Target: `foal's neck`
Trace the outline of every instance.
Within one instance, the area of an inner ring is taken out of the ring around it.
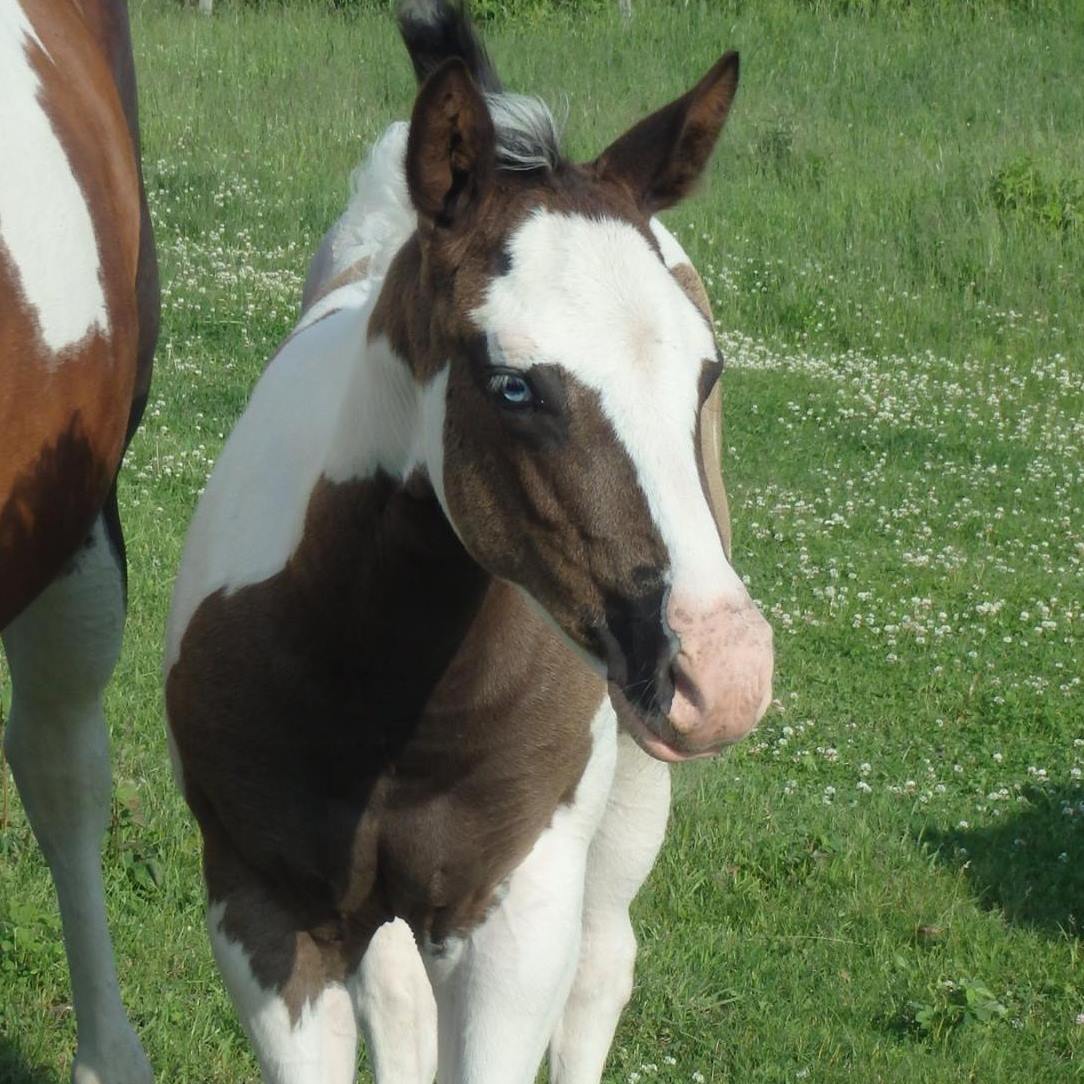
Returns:
[[[419,236],[416,232],[403,245],[392,261],[379,296],[369,320],[368,335],[370,343],[383,335],[398,358],[402,359],[420,387],[432,379],[447,362],[434,333],[439,323],[440,296],[426,283],[426,267]]]
[[[323,505],[330,513],[319,528],[346,562],[338,590],[331,583],[332,607],[348,606],[368,652],[377,641],[380,666],[388,672],[407,667],[419,692],[438,678],[455,653],[479,609],[492,580],[465,549],[443,511],[426,470],[423,398],[435,365],[429,302],[422,282],[421,253],[416,236],[407,241],[393,261],[367,323],[365,358],[342,409],[331,463],[353,461],[353,473],[329,469],[324,482],[334,482],[323,495],[315,494],[309,509],[310,530]]]

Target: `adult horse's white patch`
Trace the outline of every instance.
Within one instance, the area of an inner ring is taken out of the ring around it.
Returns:
[[[101,279],[98,243],[84,194],[41,100],[41,84],[30,56],[39,49],[49,58],[37,34],[17,0],[0,0],[0,130],[3,134],[3,165],[0,169],[0,246],[16,269],[27,302],[34,311],[44,343],[55,355],[82,339],[95,328],[107,331],[109,322]]]
[[[703,364],[716,356],[715,340],[703,317],[643,235],[629,223],[538,210],[508,240],[512,269],[492,281],[485,301],[473,315],[499,353],[499,364],[522,368],[541,362],[560,366],[598,393],[604,412],[633,462],[654,521],[669,552],[672,586],[694,587],[700,597],[745,599],[745,590],[723,554],[718,532],[700,482],[694,436],[699,407],[699,386]],[[668,262],[684,257],[679,245],[660,224],[652,229]]]

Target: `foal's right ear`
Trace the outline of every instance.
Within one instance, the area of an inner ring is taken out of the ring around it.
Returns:
[[[406,154],[406,178],[412,202],[422,219],[432,225],[448,227],[458,223],[490,182],[496,166],[494,126],[484,98],[462,60],[452,57],[434,71],[420,88],[413,110]]]

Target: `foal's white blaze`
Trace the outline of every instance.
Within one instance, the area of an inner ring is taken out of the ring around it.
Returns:
[[[649,224],[653,235],[659,247],[664,262],[668,268],[672,269],[681,265],[693,266],[692,262],[685,250],[670,231],[657,219],[652,219]]]
[[[642,235],[628,223],[541,211],[535,212],[510,238],[511,271],[493,280],[485,302],[475,314],[501,364],[524,369],[535,363],[557,364],[598,392],[604,412],[633,462],[652,515],[670,554],[671,588],[735,606],[748,604],[747,592],[725,558],[718,533],[700,483],[694,438],[702,364],[715,358],[715,341],[703,318]]]
[[[4,143],[3,166],[0,170],[0,245],[18,272],[27,303],[34,309],[45,345],[55,354],[84,338],[94,327],[107,332],[109,321],[101,280],[98,243],[84,195],[39,96],[41,84],[30,57],[39,50],[49,58],[35,30],[17,0],[0,0],[0,128]]]

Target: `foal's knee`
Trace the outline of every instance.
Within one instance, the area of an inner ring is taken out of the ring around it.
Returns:
[[[435,1011],[431,986],[411,931],[406,923],[398,919],[377,929],[361,963],[356,988],[357,1008],[363,1018],[379,1017],[387,1020],[422,1021]]]
[[[604,1000],[623,1007],[631,998],[638,945],[627,911],[587,917],[584,922],[582,960],[576,983],[578,996],[591,1001]]]

